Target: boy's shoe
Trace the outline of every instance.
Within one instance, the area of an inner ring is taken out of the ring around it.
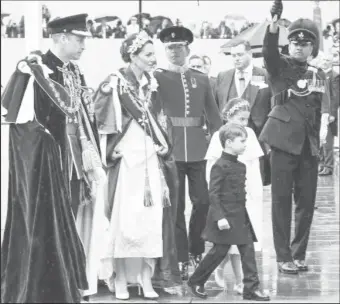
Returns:
[[[261,291],[261,290],[258,289],[252,292],[248,292],[243,294],[243,299],[245,300],[262,301],[270,301],[270,297]]]
[[[243,295],[243,291],[244,287],[243,283],[239,283],[241,284],[235,284],[233,289],[237,294],[242,295]]]
[[[191,285],[188,281],[188,285],[189,289],[193,295],[194,295],[200,298],[205,299],[208,297],[208,296],[205,290],[204,286],[195,285]]]

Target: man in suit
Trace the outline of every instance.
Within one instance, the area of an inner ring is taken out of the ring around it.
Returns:
[[[206,119],[208,122],[210,134],[218,130],[222,123],[216,103],[213,95],[208,76],[196,70],[189,68],[185,63],[190,51],[188,46],[193,40],[193,33],[188,29],[181,26],[175,26],[161,30],[160,39],[165,44],[165,52],[169,62],[168,69],[159,69],[155,71],[155,76],[159,84],[158,90],[164,114],[170,118],[172,126],[173,151],[178,171],[179,187],[179,194],[176,225],[176,241],[179,265],[184,280],[188,279],[188,272],[189,252],[192,263],[196,266],[200,261],[205,248],[201,233],[205,225],[206,217],[209,205],[208,192],[205,176],[206,161],[204,159],[208,145],[203,127]],[[185,179],[187,175],[189,183],[189,193],[192,204],[192,210],[189,227],[189,237],[188,239],[185,218]]]
[[[220,72],[218,75],[216,83],[215,98],[221,112],[222,111],[227,102],[232,98],[239,97],[249,101],[251,109],[251,113],[248,126],[254,130],[257,136],[259,135],[266,120],[266,117],[270,110],[271,104],[270,100],[271,96],[271,93],[267,83],[266,71],[262,68],[256,67],[252,64],[252,55],[250,43],[245,40],[236,40],[230,50],[234,65],[234,68],[226,71]]]
[[[332,54],[325,54],[321,60],[320,65],[324,72],[325,72],[327,81],[328,81],[330,93],[330,112],[328,130],[326,139],[326,143],[322,146],[321,153],[321,157],[319,169],[319,175],[322,176],[332,175],[333,172],[334,160],[333,150],[334,146],[334,136],[337,136],[337,115],[339,104],[339,74],[333,70],[332,65],[333,58]]]
[[[278,48],[279,33],[278,20],[282,12],[282,5],[281,1],[275,1],[272,11],[273,19],[266,32],[263,44],[263,54],[273,94],[273,108],[261,133],[259,139],[265,142],[271,147],[272,215],[273,235],[279,271],[290,274],[296,274],[300,271],[307,271],[308,267],[305,261],[310,229],[313,218],[317,186],[318,168],[318,157],[320,144],[326,140],[329,111],[329,100],[327,84],[324,72],[320,69],[309,66],[307,59],[311,56],[316,57],[319,49],[319,34],[317,25],[309,19],[299,19],[292,23],[289,29],[289,56],[280,54]],[[292,214],[292,195],[294,187],[295,213],[295,236],[291,243],[290,239]]]
[[[227,102],[233,98],[240,97],[249,101],[250,105],[250,116],[248,124],[248,127],[252,128],[257,136],[260,134],[271,108],[271,92],[267,82],[267,74],[264,69],[257,67],[252,64],[252,55],[250,43],[247,40],[235,40],[235,41],[230,50],[234,64],[234,68],[220,73],[218,75],[214,92],[216,101],[221,112],[222,111]],[[260,158],[260,165],[263,184],[266,185],[270,184],[270,167],[265,146],[261,143],[265,155]]]

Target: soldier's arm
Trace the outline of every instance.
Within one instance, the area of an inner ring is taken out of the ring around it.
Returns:
[[[221,80],[221,73],[219,73],[216,80],[215,87],[213,91],[214,97],[217,105],[220,110],[220,101],[218,96],[218,92],[219,84]]]
[[[262,51],[263,53],[265,67],[271,76],[275,76],[279,75],[280,71],[284,65],[285,61],[283,57],[280,53],[278,48],[279,32],[279,28],[277,22],[273,21],[268,27],[265,34]]]
[[[209,79],[207,78],[207,88],[205,94],[206,94],[205,99],[205,112],[208,123],[210,134],[212,134],[220,128],[222,124],[222,120],[214,97],[213,94]]]

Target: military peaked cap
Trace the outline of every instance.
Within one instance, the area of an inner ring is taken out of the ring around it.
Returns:
[[[184,43],[191,44],[193,41],[193,33],[188,29],[182,26],[174,26],[167,28],[163,29],[160,33],[160,40],[164,43],[169,44]]]
[[[64,33],[71,33],[75,35],[84,36],[91,36],[91,33],[87,30],[86,23],[87,14],[77,14],[79,15],[66,16],[68,17],[61,18],[57,18],[49,22],[47,26],[51,29],[51,34]]]

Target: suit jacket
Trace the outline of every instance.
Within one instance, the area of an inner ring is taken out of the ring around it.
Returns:
[[[280,54],[278,48],[278,33],[275,34],[269,33],[269,25],[264,38],[263,49],[264,60],[269,76],[269,81],[273,94],[272,102],[273,108],[269,115],[268,119],[260,135],[259,140],[265,142],[270,146],[295,155],[300,155],[302,151],[306,138],[309,141],[312,155],[318,155],[319,151],[319,134],[321,123],[321,113],[329,113],[329,92],[324,72],[313,67],[308,66],[306,62],[299,63],[291,57]],[[318,81],[319,88],[324,87],[325,93],[314,91],[305,96],[298,96],[306,90],[307,84],[312,83],[314,78]],[[305,85],[301,88],[301,83]],[[297,94],[293,93],[293,89]]]
[[[257,242],[257,240],[246,209],[246,194],[245,190],[246,170],[246,166],[242,163],[238,161],[236,156],[223,152],[221,156],[212,167],[210,181],[209,190],[210,204],[205,228],[202,234],[202,238],[215,244],[248,244],[253,242]],[[223,218],[227,219],[231,228],[227,230],[219,230],[217,222]]]
[[[203,127],[206,120],[211,135],[221,127],[222,122],[212,91],[208,76],[200,72],[190,68],[183,73],[162,69],[157,69],[154,74],[159,84],[158,90],[160,103],[165,115],[170,118],[172,125],[172,129],[173,151],[176,161],[185,161],[187,162],[200,161],[204,159],[208,146],[208,142],[206,138],[206,133]]]
[[[253,76],[252,79],[256,79],[256,76],[260,76],[257,78],[265,80],[262,84],[256,86],[256,82],[250,81],[241,98],[247,99],[249,101],[251,109],[251,113],[248,126],[254,130],[257,136],[259,135],[266,120],[267,116],[270,111],[271,105],[271,92],[267,84],[267,74],[265,70],[261,68],[254,66],[252,72]],[[230,99],[234,98],[238,96],[231,93],[231,88],[234,82],[235,74],[235,69],[231,69],[224,72],[219,73],[216,83],[215,94],[215,98],[219,108],[221,112],[224,107]],[[267,85],[267,87],[263,86]]]

